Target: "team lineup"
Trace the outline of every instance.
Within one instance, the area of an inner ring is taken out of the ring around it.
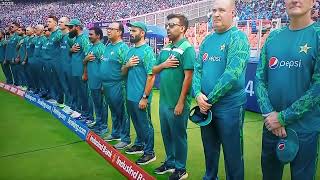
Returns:
[[[243,156],[243,128],[246,104],[245,79],[247,64],[250,58],[250,48],[249,41],[245,33],[234,26],[235,8],[234,0],[216,0],[213,4],[212,11],[214,32],[206,36],[197,53],[193,45],[184,37],[189,25],[187,17],[181,14],[169,14],[165,26],[170,43],[161,49],[160,53],[156,55],[153,48],[148,45],[146,38],[148,31],[147,24],[138,21],[126,23],[130,30],[130,47],[123,41],[124,29],[122,22],[111,22],[107,29],[108,44],[104,44],[102,28],[91,27],[88,34],[84,33],[84,25],[80,20],[63,17],[48,16],[46,24],[24,27],[15,21],[9,24],[10,35],[0,31],[0,62],[7,84],[12,84],[39,97],[43,98],[84,124],[107,142],[117,141],[113,148],[124,150],[126,154],[141,154],[136,164],[143,166],[157,160],[154,148],[154,129],[152,121],[159,121],[166,158],[162,165],[153,170],[156,175],[171,173],[169,179],[188,179],[188,171],[193,171],[192,167],[187,171],[186,167],[188,148],[187,128],[189,119],[200,127],[206,169],[203,180],[218,180],[219,159],[222,146],[225,164],[226,180],[245,180],[244,169],[246,168]],[[320,114],[320,23],[312,21],[311,12],[316,0],[285,0],[286,11],[290,19],[289,25],[271,32],[262,48],[255,78],[255,90],[263,119],[263,125],[261,155],[261,167],[264,180],[281,180],[285,163],[290,163],[291,178],[297,180],[312,180],[316,177],[319,148]],[[151,117],[152,93],[156,75],[160,76],[160,85],[159,120]],[[130,137],[130,125],[131,121],[137,136],[133,141]],[[110,115],[113,129],[109,129],[107,120]],[[197,107],[191,107],[192,97],[197,102]]]

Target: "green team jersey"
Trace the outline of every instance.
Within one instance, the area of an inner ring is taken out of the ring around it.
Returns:
[[[90,89],[100,89],[102,85],[102,82],[99,77],[99,67],[103,58],[103,56],[105,49],[105,45],[101,42],[96,43],[98,44],[91,44],[87,52],[86,51],[86,55],[91,54],[93,54],[95,57],[94,61],[89,61],[87,65],[88,79],[88,84]]]
[[[51,60],[51,57],[49,51],[50,51],[49,48],[49,42],[50,44],[49,39],[50,38],[44,37],[43,43],[41,47],[41,59],[39,60],[43,61],[47,61]]]
[[[127,99],[134,102],[139,102],[143,96],[146,83],[147,79],[147,76],[152,74],[152,69],[156,62],[155,54],[154,54],[153,50],[149,45],[145,44],[138,47],[133,47],[129,49],[125,63],[127,63],[129,59],[133,56],[138,56],[139,60],[139,64],[135,66],[129,68],[128,72],[127,85]],[[149,98],[149,102],[151,102],[152,94],[153,93],[150,93]]]
[[[46,51],[49,58],[48,60],[58,60],[60,56],[60,43],[63,37],[62,31],[61,30],[57,28],[55,31],[51,32],[51,33],[48,39],[48,45]]]
[[[196,55],[194,48],[188,41],[185,37],[175,44],[170,44],[166,47],[162,49],[158,57],[156,65],[158,65],[166,61],[169,57],[169,56],[173,55],[177,58],[179,62],[179,66],[176,68],[167,68],[162,70],[160,74],[160,105],[164,105],[170,108],[174,108],[178,102],[180,96],[185,75],[184,72],[186,70],[194,70],[194,63]],[[185,107],[190,107],[191,99],[191,87],[185,102]]]
[[[267,114],[274,111],[280,112],[278,117],[279,121],[283,126],[291,128],[299,132],[309,132],[320,131],[320,44],[320,23],[314,23],[311,25],[299,30],[291,30],[287,27],[274,31],[269,35],[261,52],[260,59],[256,74],[256,89],[259,105],[263,114]]]
[[[23,36],[18,44],[17,43],[18,49],[18,55],[20,58],[20,63],[21,63],[26,60],[26,43],[28,39],[28,37],[24,36],[24,38]]]
[[[235,27],[231,27],[228,31],[221,33],[212,33],[205,38],[200,47],[198,57],[195,66],[195,71],[193,77],[193,88],[196,98],[201,92],[208,97],[208,102],[212,103],[214,107],[229,107],[232,105],[237,106],[242,105],[246,102],[245,85],[245,74],[248,61],[250,57],[250,46],[246,35]]]
[[[28,36],[28,39],[26,41],[26,47],[28,62],[32,62],[34,60],[33,58],[35,46],[34,42],[34,38],[36,37],[32,36]]]
[[[34,48],[33,59],[36,61],[42,60],[42,47],[46,40],[46,37],[42,35],[41,36],[37,36],[33,38],[32,43],[32,45],[33,43],[35,47]]]
[[[69,33],[65,33],[67,34],[63,34],[62,40],[60,44],[60,56],[61,66],[65,73],[66,72],[70,72],[71,70],[71,53],[70,49],[72,45],[74,40],[70,38],[69,37]]]
[[[5,58],[5,52],[6,46],[6,42],[3,38],[0,42],[0,62],[3,62]]]
[[[11,35],[7,42],[6,50],[5,53],[5,57],[7,61],[9,61],[13,62],[15,59],[17,55],[17,45],[21,38],[17,33],[13,33],[15,34]]]
[[[113,44],[111,43],[106,46],[102,61],[101,62],[100,68],[99,75],[101,79],[106,84],[110,84],[111,86],[115,82],[123,81],[123,77],[121,74],[121,68],[125,61],[129,47],[123,41],[117,42],[119,43]]]
[[[74,42],[74,44],[78,44],[80,46],[80,50],[78,52],[74,53],[72,53],[71,60],[72,72],[72,76],[79,76],[81,77],[83,73],[83,61],[85,57],[85,52],[87,52],[89,48],[90,44],[88,37],[89,36],[87,36],[83,34],[79,34],[81,35],[77,36]]]

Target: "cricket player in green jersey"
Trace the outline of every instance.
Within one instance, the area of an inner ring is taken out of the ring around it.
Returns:
[[[26,50],[26,43],[27,39],[26,34],[26,29],[23,27],[19,27],[17,31],[18,34],[21,38],[17,45],[17,56],[15,60],[17,67],[16,65],[18,75],[17,76],[19,82],[19,86],[17,86],[23,90],[27,90],[27,82],[25,70],[25,65],[27,61]]]
[[[50,99],[48,100],[49,102],[62,108],[64,107],[63,102],[64,100],[63,95],[63,91],[61,91],[62,87],[58,77],[61,74],[59,74],[61,67],[60,68],[61,60],[59,59],[60,51],[60,44],[63,37],[62,31],[58,28],[58,21],[57,17],[53,16],[49,16],[46,21],[49,31],[50,31],[50,35],[47,48],[46,51],[48,58],[45,62],[45,70],[48,77],[48,82],[50,82],[50,86],[48,87],[49,95]]]
[[[7,42],[5,53],[5,60],[4,62],[6,69],[8,64],[11,67],[7,67],[11,70],[11,73],[6,76],[8,83],[11,84],[13,83],[14,85],[18,86],[18,72],[16,66],[15,60],[17,56],[17,45],[21,38],[17,33],[17,31],[20,26],[18,23],[14,22],[10,24],[9,30],[10,36]]]
[[[158,57],[156,65],[153,69],[153,74],[157,74],[160,73],[160,101],[159,108],[161,131],[166,153],[166,159],[163,165],[155,169],[155,174],[163,174],[169,172],[173,172],[169,179],[184,179],[188,177],[188,173],[186,171],[187,149],[187,132],[186,132],[191,102],[191,87],[194,64],[196,56],[194,48],[184,36],[188,28],[188,20],[184,15],[176,14],[171,14],[167,16],[168,23],[167,21],[166,27],[169,40],[172,41],[169,45],[162,49]]]
[[[131,142],[130,135],[130,120],[129,122],[126,106],[126,84],[124,76],[121,73],[121,68],[125,61],[129,47],[122,41],[124,30],[123,24],[119,22],[114,22],[108,25],[107,31],[107,35],[110,42],[106,47],[100,67],[99,75],[102,81],[103,85],[105,100],[110,109],[112,116],[112,129],[111,134],[104,139],[107,141],[121,140],[114,147],[118,149],[123,149],[129,146]]]
[[[122,66],[122,71],[124,75],[127,75],[127,96],[128,112],[132,120],[137,136],[133,146],[124,151],[128,154],[136,154],[142,151],[143,155],[135,162],[140,165],[145,165],[156,160],[154,149],[154,130],[151,119],[151,108],[152,90],[155,79],[155,77],[152,72],[152,69],[156,61],[155,55],[152,48],[146,44],[147,26],[142,22],[135,22],[127,24],[130,28],[130,42],[134,44],[134,47],[130,48],[126,60],[126,64]]]
[[[88,126],[92,126],[93,131],[103,138],[108,131],[107,124],[107,109],[105,105],[103,96],[102,87],[102,82],[99,76],[99,70],[105,49],[105,45],[102,43],[103,33],[101,29],[97,27],[89,28],[89,39],[92,44],[86,53],[86,56],[84,60],[84,67],[85,75],[87,72],[87,79],[93,105],[94,109],[95,116],[95,120],[89,120],[86,122]]]
[[[320,24],[312,20],[311,15],[311,10],[315,3],[315,0],[285,0],[286,11],[290,19],[289,25],[280,29],[271,32],[266,41],[261,51],[259,63],[256,74],[256,89],[259,105],[264,118],[261,161],[263,177],[264,180],[282,180],[284,164],[289,162],[280,161],[275,149],[291,148],[278,146],[279,139],[286,137],[289,129],[295,131],[298,137],[298,153],[290,160],[291,178],[299,180],[310,180],[314,179],[317,171],[317,162],[319,150],[320,112]]]
[[[75,95],[76,99],[76,107],[75,111],[71,116],[83,122],[88,120],[92,120],[93,118],[92,110],[89,103],[89,95],[87,82],[82,80],[83,70],[83,61],[85,58],[85,52],[88,52],[90,44],[88,36],[83,33],[83,26],[79,19],[73,19],[66,25],[70,27],[69,38],[75,38],[74,43],[70,49],[72,53],[71,57],[72,77],[72,91]]]
[[[60,55],[59,62],[57,70],[58,70],[58,76],[61,86],[63,90],[65,107],[63,109],[64,112],[68,114],[72,114],[73,110],[71,109],[75,109],[75,97],[71,90],[72,89],[71,85],[72,85],[71,77],[72,73],[71,64],[71,54],[70,50],[72,45],[73,45],[73,39],[69,38],[69,27],[65,25],[68,24],[70,21],[68,17],[61,17],[58,22],[59,28],[62,32],[62,38],[60,44]]]
[[[195,66],[195,70],[193,80],[193,87],[197,103],[201,112],[205,114],[212,111],[212,120],[207,126],[201,126],[201,134],[204,150],[206,167],[206,171],[203,179],[208,180],[217,178],[221,145],[222,145],[225,163],[226,177],[231,180],[244,180],[243,141],[243,125],[246,99],[245,86],[245,74],[248,61],[250,57],[250,46],[247,36],[241,31],[233,26],[233,19],[235,16],[235,4],[234,0],[216,0],[213,4],[213,22],[214,32],[208,35],[201,44],[199,54]]]
[[[34,78],[32,75],[32,70],[30,61],[34,61],[33,57],[35,46],[35,45],[33,42],[35,36],[34,35],[34,28],[30,26],[26,28],[26,33],[27,37],[25,41],[26,45],[26,60],[24,64],[25,74],[28,86],[28,90],[31,90],[34,94],[35,90],[35,83]]]

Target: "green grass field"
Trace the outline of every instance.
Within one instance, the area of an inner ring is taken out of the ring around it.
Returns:
[[[23,179],[38,180],[65,179],[69,180],[76,179],[86,180],[119,179],[126,179],[122,175],[107,162],[88,145],[74,134],[70,130],[48,113],[25,101],[20,98],[0,89],[0,167],[1,171],[0,176],[0,180],[10,180]],[[260,157],[261,143],[262,119],[258,114],[250,112],[246,112],[244,127],[244,147],[245,169],[245,179],[252,180],[261,179]],[[189,179],[201,179],[204,173],[204,158],[202,145],[199,128],[190,122],[188,128],[188,158],[187,167],[189,175]],[[158,112],[159,92],[155,90],[152,107],[152,114],[155,131],[155,148],[157,159],[155,162],[142,167],[153,176],[153,169],[159,166],[165,158],[165,154],[161,136]],[[223,161],[223,156],[221,156],[219,174],[220,179],[225,179]],[[283,179],[290,179],[288,167],[286,167]],[[140,156],[133,155],[126,156],[134,161]],[[158,179],[167,179],[168,176],[154,176]],[[134,140],[135,132],[131,126],[132,140]],[[320,179],[319,166],[318,167],[316,179]],[[4,80],[2,72],[0,70],[0,81]],[[111,126],[109,118],[109,128]]]

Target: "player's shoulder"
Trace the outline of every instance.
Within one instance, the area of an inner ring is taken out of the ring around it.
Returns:
[[[315,22],[313,25],[313,29],[319,36],[320,34],[320,22]]]

